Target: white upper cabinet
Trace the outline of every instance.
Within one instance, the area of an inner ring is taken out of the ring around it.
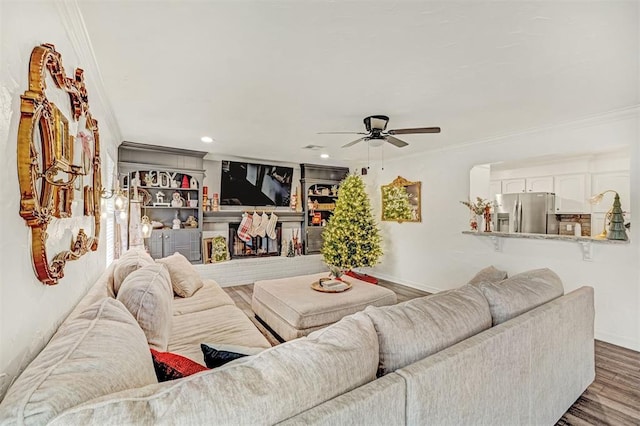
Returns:
[[[526,192],[554,192],[554,181],[553,176],[541,176],[543,177],[526,178]]]
[[[524,178],[520,178],[516,179],[507,179],[503,180],[501,185],[502,189],[502,193],[518,193],[525,192],[526,187]]]
[[[626,212],[631,212],[630,187],[630,175],[628,171],[596,173],[591,175],[592,195],[598,194],[607,190],[611,190],[615,191],[619,194],[622,210]],[[615,194],[611,193],[606,193],[601,202],[592,206],[593,213],[600,212],[604,213],[609,211],[613,204]]]
[[[588,196],[586,189],[586,181],[587,175],[583,173],[581,174],[559,175],[554,177],[554,191],[556,194],[556,213],[588,213],[590,210],[590,206],[587,200]]]
[[[491,180],[490,183],[490,198],[491,200],[495,200],[495,196],[496,194],[500,194],[502,193],[502,189],[501,184],[503,183],[499,180]]]

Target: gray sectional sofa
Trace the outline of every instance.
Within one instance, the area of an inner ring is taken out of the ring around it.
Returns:
[[[0,407],[0,424],[114,424],[178,424],[395,425],[554,424],[594,379],[593,290],[586,286],[565,295],[559,278],[549,270],[530,271],[496,283],[482,279],[457,289],[387,307],[370,307],[321,330],[220,367],[177,380],[156,383],[149,348],[149,334],[139,327],[140,315],[134,315],[107,290],[114,274],[111,266],[97,286],[81,302],[45,348],[10,389]],[[172,308],[173,324],[167,348],[196,359],[199,343],[214,342],[216,332],[227,343],[255,346],[261,340],[246,327],[251,321],[237,317],[239,338],[233,338],[234,330],[225,320],[234,309],[221,289],[212,281],[188,298],[174,299]],[[175,317],[195,314],[190,323],[199,330],[195,332]],[[226,306],[221,316],[201,313]]]

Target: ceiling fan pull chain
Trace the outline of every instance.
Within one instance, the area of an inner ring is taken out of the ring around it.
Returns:
[[[382,145],[381,148],[381,170],[384,171],[384,145]]]

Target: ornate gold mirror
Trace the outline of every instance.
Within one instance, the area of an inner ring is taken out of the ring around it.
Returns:
[[[20,214],[31,229],[33,266],[38,279],[45,284],[54,285],[64,276],[63,270],[67,260],[75,260],[90,250],[96,251],[100,229],[100,208],[101,178],[98,122],[91,117],[82,69],[76,69],[73,78],[66,77],[62,63],[61,56],[52,44],[44,44],[33,48],[29,66],[29,87],[21,97],[21,114],[18,132],[17,148],[18,156],[18,173],[21,195]],[[68,235],[71,229],[79,228],[70,240],[64,243],[67,248],[60,251],[48,243],[49,236],[47,229],[54,221],[56,230],[64,230],[63,235]],[[68,95],[69,105],[55,105],[45,94],[47,77],[52,79],[56,87]],[[73,224],[65,225],[64,220],[75,220]],[[63,114],[65,110],[70,111],[69,118]],[[52,261],[48,253],[53,250]]]
[[[421,182],[411,182],[399,176],[394,181],[387,185],[382,186],[382,221],[413,222],[421,222]]]

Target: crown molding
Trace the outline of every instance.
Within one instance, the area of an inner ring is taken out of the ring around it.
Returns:
[[[117,155],[117,146],[123,139],[122,134],[106,91],[99,67],[81,10],[76,0],[55,0],[56,7],[70,42],[85,72],[85,78],[90,78],[94,84],[95,93],[91,93],[91,96],[96,96],[103,107],[103,111],[104,117],[100,117],[100,121],[104,122],[109,128],[116,142],[113,148],[107,149],[112,156]]]

